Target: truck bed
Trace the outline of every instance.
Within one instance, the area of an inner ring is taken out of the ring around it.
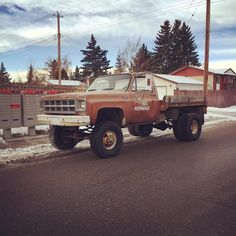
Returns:
[[[207,106],[207,105],[206,101],[205,101],[203,96],[165,96],[160,102],[161,111],[165,111],[170,108],[177,108],[195,106]]]

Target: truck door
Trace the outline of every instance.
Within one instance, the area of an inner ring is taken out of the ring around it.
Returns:
[[[156,121],[159,114],[160,109],[159,107],[159,103],[157,99],[156,92],[154,91],[155,87],[154,87],[150,78],[146,78],[145,76],[137,76],[134,81],[134,83],[132,87],[132,91],[134,91],[133,102],[132,111],[133,115],[133,119],[137,122],[141,123],[142,122],[152,122]]]

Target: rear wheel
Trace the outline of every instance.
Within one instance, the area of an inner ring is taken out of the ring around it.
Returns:
[[[197,113],[193,113],[185,114],[185,113],[181,115],[177,121],[174,121],[173,126],[173,131],[176,138],[181,141],[195,141],[200,137],[202,128],[202,123],[200,118],[198,114]]]
[[[179,118],[179,119],[173,122],[173,131],[176,138],[177,139],[181,141],[185,141],[186,139],[184,131],[184,126],[186,122],[187,114],[183,113]]]
[[[91,147],[93,152],[101,158],[109,158],[114,156],[118,154],[121,149],[123,141],[123,134],[120,127],[117,123],[110,121],[106,121],[104,122],[96,125],[91,135],[90,140]]]
[[[52,145],[56,148],[60,150],[68,150],[74,148],[74,146],[78,143],[72,138],[68,136],[70,135],[68,135],[70,131],[67,128],[59,126],[50,126],[49,133],[49,139]]]
[[[191,113],[187,115],[187,119],[186,119],[184,127],[184,131],[186,139],[186,141],[194,141],[198,140],[201,134],[202,128],[201,121],[199,115],[195,113]]]

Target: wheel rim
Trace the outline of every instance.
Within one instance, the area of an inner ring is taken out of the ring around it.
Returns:
[[[117,137],[114,131],[108,131],[104,134],[103,139],[103,144],[105,148],[105,149],[109,150],[113,149],[116,145],[117,141]]]
[[[197,134],[199,126],[197,121],[195,120],[194,119],[191,123],[191,131],[193,135]]]

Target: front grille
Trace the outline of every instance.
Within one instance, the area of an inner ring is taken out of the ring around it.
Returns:
[[[43,106],[45,113],[56,114],[75,114],[76,112],[76,100],[47,100],[49,101],[44,101]]]

